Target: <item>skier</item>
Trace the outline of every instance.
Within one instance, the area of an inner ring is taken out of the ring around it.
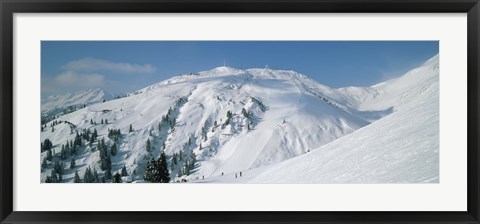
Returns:
[[[240,177],[242,177],[242,172],[240,172]]]

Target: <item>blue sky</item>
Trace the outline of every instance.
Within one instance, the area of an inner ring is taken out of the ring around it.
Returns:
[[[438,41],[42,41],[41,58],[42,97],[91,88],[101,88],[113,94],[118,94],[136,90],[179,74],[208,70],[221,66],[226,61],[227,66],[239,68],[262,68],[267,65],[274,69],[291,69],[308,76],[321,83],[335,88],[349,86],[369,86],[396,77],[421,64],[439,52]]]

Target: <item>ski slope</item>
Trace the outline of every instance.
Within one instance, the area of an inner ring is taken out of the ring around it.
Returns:
[[[331,184],[340,183],[439,183],[439,76],[438,55],[419,68],[413,70],[401,77],[372,87],[381,93],[359,104],[359,108],[381,108],[394,107],[396,111],[352,133],[316,149],[309,153],[278,164],[262,172],[248,182],[253,183],[327,183]]]

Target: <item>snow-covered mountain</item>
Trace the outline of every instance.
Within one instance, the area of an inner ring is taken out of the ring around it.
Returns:
[[[376,85],[372,87],[377,93],[369,96],[358,103],[358,108],[367,109],[375,109],[394,108],[394,112],[352,133],[316,149],[310,153],[297,157],[270,167],[252,179],[251,183],[439,183],[439,65],[437,55],[422,66],[409,72],[400,78]]]
[[[399,132],[377,143],[383,146],[402,136],[402,130],[413,131],[407,128],[403,129],[397,124],[409,114],[409,108],[434,112],[425,114],[426,125],[437,124],[428,128],[427,137],[438,138],[438,101],[438,66],[438,57],[432,59],[423,66],[399,78],[370,87],[351,87],[334,89],[318,83],[297,72],[264,68],[244,70],[226,67],[221,67],[208,71],[178,76],[139,90],[127,97],[91,105],[60,117],[46,124],[41,134],[41,140],[49,139],[53,144],[53,159],[43,162],[49,152],[42,152],[42,182],[51,174],[55,162],[64,161],[63,182],[73,182],[76,170],[81,178],[88,167],[96,170],[99,176],[105,176],[102,146],[99,140],[104,138],[106,147],[110,149],[114,143],[119,151],[109,157],[112,173],[121,173],[123,169],[133,181],[142,181],[146,165],[153,158],[158,158],[162,150],[166,154],[172,181],[205,179],[215,182],[223,182],[239,171],[258,174],[258,178],[248,177],[253,182],[284,182],[274,179],[290,166],[300,171],[320,169],[325,164],[316,162],[337,162],[337,167],[332,165],[328,170],[335,171],[346,164],[335,158],[342,158],[347,155],[356,155],[354,150],[348,147],[340,148],[336,143],[355,135],[366,142],[358,142],[356,137],[339,145],[347,145],[352,142],[360,148],[368,142],[373,147],[368,147],[369,153],[383,152],[372,143],[380,140],[381,135],[388,132],[386,128],[400,128]],[[62,144],[75,139],[77,132],[85,138],[74,153],[61,153]],[[438,163],[438,143],[435,151],[431,151],[431,164]],[[88,140],[95,129],[99,135],[91,144]],[[108,133],[118,129],[122,134],[117,136]],[[386,156],[394,156],[391,150],[384,149]],[[73,160],[75,164],[72,168],[65,166]],[[291,178],[290,182],[308,182]],[[359,179],[346,179],[345,182],[355,182]],[[302,178],[303,173],[297,172],[297,178]],[[405,153],[422,153],[414,150]],[[426,148],[436,148],[433,143]],[[406,179],[397,178],[392,181],[401,181]],[[418,136],[420,142],[426,136]],[[394,126],[385,126],[382,121]],[[389,182],[380,178],[378,182]],[[314,179],[313,175],[304,178]],[[415,122],[412,126],[423,123]]]
[[[82,106],[96,103],[101,102],[104,100],[108,100],[113,99],[113,96],[101,89],[97,88],[98,89],[92,89],[84,90],[73,93],[69,93],[62,95],[58,95],[50,96],[41,100],[41,111],[42,117],[48,118],[62,113],[70,108],[84,107]]]

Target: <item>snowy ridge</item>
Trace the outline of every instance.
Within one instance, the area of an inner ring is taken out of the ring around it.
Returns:
[[[419,68],[413,70],[399,78],[374,87],[380,92],[364,102],[360,107],[367,108],[382,106],[396,107],[396,112],[386,116],[375,122],[358,130],[351,134],[338,139],[307,154],[285,161],[267,169],[251,180],[250,183],[439,183],[439,94],[438,90],[439,84],[438,74],[439,70],[438,55]]]
[[[113,96],[106,92],[101,89],[90,89],[86,90],[80,91],[73,93],[69,93],[61,95],[50,96],[41,100],[41,115],[47,117],[56,115],[60,113],[65,109],[71,106],[74,107],[82,106],[85,104],[92,104],[100,102],[104,100],[108,100],[113,99]]]

